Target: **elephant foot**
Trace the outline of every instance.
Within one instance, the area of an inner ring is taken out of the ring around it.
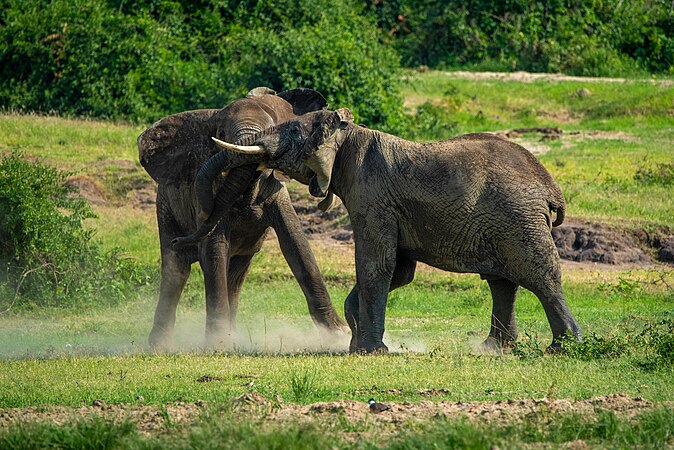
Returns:
[[[563,353],[567,350],[564,344],[567,343],[571,345],[574,343],[580,343],[583,341],[580,333],[572,334],[571,332],[567,332],[567,333],[561,336],[555,337],[551,345],[547,347],[545,352],[548,354],[559,354]]]
[[[502,354],[503,350],[500,340],[490,335],[486,340],[482,342],[478,351],[489,354]]]
[[[344,332],[350,332],[350,329],[346,322],[335,314],[331,316],[324,319],[317,323],[318,326],[328,331],[343,333]]]
[[[382,343],[375,346],[370,346],[357,348],[353,352],[350,347],[350,352],[353,353],[372,355],[381,355],[389,353],[389,348],[384,344]]]
[[[173,348],[173,340],[171,334],[166,332],[162,330],[158,331],[153,329],[149,337],[148,341],[150,348],[154,351],[160,352],[171,351]]]
[[[204,344],[204,349],[212,351],[223,351],[232,350],[234,346],[234,335],[229,332],[225,332],[221,333],[206,333]]]
[[[515,345],[515,340],[511,339],[505,339],[501,337],[491,335],[484,341],[483,341],[480,347],[481,350],[486,353],[501,354],[506,350],[512,349]]]

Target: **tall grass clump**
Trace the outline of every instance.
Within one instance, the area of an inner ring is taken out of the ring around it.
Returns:
[[[117,303],[127,298],[138,285],[147,282],[147,276],[139,265],[121,255],[118,251],[104,253],[93,239],[93,230],[83,228],[83,220],[95,216],[89,205],[66,184],[67,174],[41,163],[28,161],[19,155],[5,155],[0,161],[0,294],[0,304],[3,310],[24,306],[72,306],[90,303]]]

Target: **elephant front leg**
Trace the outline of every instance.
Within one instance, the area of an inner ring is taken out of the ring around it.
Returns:
[[[213,348],[220,348],[229,342],[230,326],[229,322],[230,310],[228,299],[227,275],[229,262],[229,242],[222,234],[208,239],[200,250],[200,264],[204,274],[206,297],[206,317],[205,346]]]
[[[165,245],[162,249],[162,257],[160,291],[158,303],[155,311],[153,327],[149,336],[149,345],[153,348],[159,350],[170,350],[173,346],[173,342],[172,335],[175,323],[176,315],[176,310],[182,291],[189,276],[190,270],[190,264],[180,260],[172,250]]]
[[[360,334],[358,324],[360,319],[359,306],[359,291],[358,284],[356,284],[346,299],[344,306],[345,316],[351,330],[352,334],[350,345],[350,352],[356,352],[361,347],[360,343],[365,341],[361,332]],[[399,254],[396,258],[396,265],[389,288],[389,292],[400,287],[408,284],[413,280],[416,267],[416,261],[404,257]]]
[[[230,258],[229,263],[229,267],[227,280],[228,286],[229,320],[230,329],[233,334],[236,330],[236,318],[240,293],[243,283],[250,267],[253,255],[241,255]]]
[[[360,340],[357,351],[363,351],[369,353],[387,352],[389,348],[382,342],[385,329],[385,316],[388,293],[391,287],[396,264],[397,236],[397,228],[391,224],[396,223],[383,217],[373,223],[368,222],[368,227],[360,227],[358,222],[354,221],[354,236],[356,244],[356,266],[359,301],[359,315],[358,328]]]
[[[491,291],[493,303],[490,332],[488,338],[483,342],[483,347],[488,350],[494,350],[499,351],[504,347],[513,345],[517,339],[518,335],[515,316],[515,303],[518,285],[504,278],[487,278],[488,283]]]
[[[346,325],[336,312],[321,273],[308,241],[290,201],[289,195],[284,187],[278,194],[275,202],[269,205],[268,209],[271,224],[276,232],[281,250],[292,272],[299,284],[305,296],[311,317],[316,325],[332,332],[340,332],[345,331]]]

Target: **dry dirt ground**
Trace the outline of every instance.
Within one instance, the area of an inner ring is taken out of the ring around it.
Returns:
[[[355,401],[322,402],[305,405],[286,403],[277,399],[268,399],[253,390],[237,398],[230,407],[237,411],[237,417],[261,420],[264,424],[275,425],[286,423],[311,423],[323,426],[339,421],[347,420],[351,425],[374,424],[378,430],[392,433],[402,424],[440,417],[451,419],[465,418],[470,421],[485,421],[504,425],[544,418],[549,414],[564,413],[580,415],[590,420],[600,412],[611,412],[628,420],[655,407],[653,403],[640,397],[631,397],[624,394],[615,394],[582,400],[558,399],[515,399],[475,402],[429,401],[394,403],[387,403],[389,410],[376,414],[371,412],[367,403]],[[150,434],[163,432],[170,426],[182,424],[188,425],[210,406],[201,401],[190,403],[181,402],[142,406],[134,405],[107,405],[100,401],[78,408],[58,406],[0,409],[0,428],[5,428],[17,423],[28,421],[49,422],[59,425],[91,417],[98,417],[119,422],[128,419],[134,422],[143,433]],[[659,406],[674,407],[674,401]]]
[[[454,78],[476,80],[500,80],[524,82],[527,83],[541,80],[548,81],[571,81],[592,83],[597,82],[620,83],[635,82],[633,81],[647,82],[664,86],[669,86],[674,85],[674,81],[667,79],[652,79],[634,80],[623,78],[597,77],[593,77],[571,76],[562,74],[546,73],[533,73],[524,71],[506,72],[481,72],[454,71],[450,72],[441,72],[449,78]]]

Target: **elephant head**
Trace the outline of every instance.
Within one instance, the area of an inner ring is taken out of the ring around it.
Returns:
[[[265,167],[282,171],[292,178],[309,185],[311,195],[325,198],[318,206],[325,211],[335,205],[338,200],[330,190],[331,175],[337,150],[340,131],[353,122],[353,116],[347,108],[335,111],[324,110],[306,114],[296,119],[271,128],[258,135],[249,145],[238,145],[215,138],[212,139],[221,147],[231,151],[225,154],[237,153],[248,158],[247,164],[261,164]],[[223,171],[231,170],[237,164],[241,164],[241,160],[235,161],[231,158],[225,160],[219,154],[209,160],[203,167],[214,165],[214,170]],[[199,175],[196,182],[199,183]]]
[[[269,88],[256,88],[249,92],[247,97],[233,102],[219,110],[203,110],[180,113],[161,120],[144,132],[138,139],[141,164],[158,183],[194,183],[197,205],[196,216],[205,223],[194,234],[174,241],[176,247],[194,243],[209,234],[224,214],[210,217],[216,203],[219,211],[227,211],[229,207],[249,187],[255,176],[257,165],[251,165],[250,158],[228,152],[219,152],[209,137],[214,136],[239,144],[245,144],[262,131],[311,111],[316,111],[328,107],[325,98],[317,91],[303,88],[286,91],[277,94]],[[227,181],[218,186],[214,182],[223,171],[218,169],[219,165],[235,168],[228,174]],[[202,164],[214,155],[209,164]]]

